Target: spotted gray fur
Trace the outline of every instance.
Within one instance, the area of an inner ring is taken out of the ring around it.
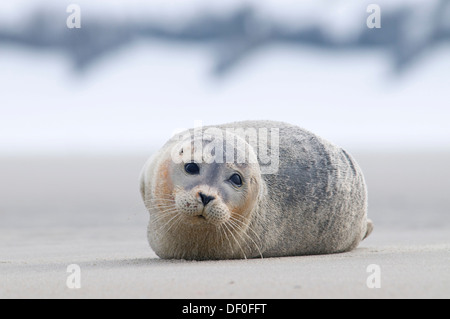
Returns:
[[[310,132],[299,127],[281,122],[267,121],[244,121],[215,126],[220,129],[233,128],[278,128],[280,137],[279,150],[279,168],[276,174],[262,174],[260,180],[262,192],[253,210],[245,236],[251,240],[242,239],[241,252],[218,253],[218,247],[212,247],[209,253],[199,253],[198,244],[192,251],[181,254],[160,254],[169,258],[204,259],[214,259],[260,257],[273,257],[336,253],[349,251],[357,247],[360,242],[371,233],[373,226],[371,221],[367,219],[368,199],[367,190],[363,175],[357,163],[347,152]],[[200,226],[197,231],[205,231]],[[171,246],[167,245],[165,249],[170,250]],[[167,147],[175,141],[169,141]],[[146,193],[144,189],[143,194],[145,200]],[[269,145],[269,153],[273,146]]]

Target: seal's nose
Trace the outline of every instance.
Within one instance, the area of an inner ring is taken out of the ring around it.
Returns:
[[[205,206],[211,201],[215,199],[215,197],[206,195],[200,192],[199,191],[199,195],[204,206]]]

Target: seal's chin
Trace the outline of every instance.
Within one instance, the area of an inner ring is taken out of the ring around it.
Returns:
[[[186,212],[181,211],[180,214],[184,223],[190,224],[207,223],[207,219],[206,218],[202,213],[194,215]]]
[[[226,216],[222,216],[219,218],[213,213],[209,212],[208,210],[204,209],[204,210],[194,215],[190,212],[186,212],[182,211],[179,214],[183,216],[182,219],[185,224],[196,225],[204,225],[219,226],[224,223],[225,223],[229,220]]]

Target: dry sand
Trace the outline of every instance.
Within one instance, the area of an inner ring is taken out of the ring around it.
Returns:
[[[46,158],[0,158],[0,298],[450,298],[450,154],[442,153],[368,154],[353,154],[364,170],[369,188],[370,202],[369,214],[376,226],[374,233],[355,250],[345,254],[247,260],[197,262],[159,260],[149,248],[146,239],[147,215],[139,197],[137,178],[146,156],[127,157],[79,158],[62,157]],[[72,290],[66,286],[67,268],[71,263],[81,266],[81,289]],[[379,265],[381,270],[381,289],[369,289],[365,283],[369,275],[366,267],[371,264]]]

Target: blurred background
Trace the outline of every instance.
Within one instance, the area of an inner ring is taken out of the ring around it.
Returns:
[[[1,0],[0,7],[0,233],[4,245],[50,244],[83,241],[137,238],[144,247],[147,216],[139,197],[137,178],[145,160],[167,140],[176,129],[193,127],[199,119],[205,125],[221,124],[229,121],[267,119],[284,121],[301,126],[347,149],[363,167],[369,187],[371,216],[381,234],[383,229],[448,230],[450,203],[450,106],[450,1],[376,1],[381,9],[381,29],[369,29],[366,23],[370,1],[330,0],[257,0],[207,1],[158,0],[50,1]],[[69,29],[65,22],[71,14],[65,10],[75,2],[81,10],[81,28]],[[123,230],[112,234],[106,230],[115,228]],[[417,237],[407,236],[405,242]]]

